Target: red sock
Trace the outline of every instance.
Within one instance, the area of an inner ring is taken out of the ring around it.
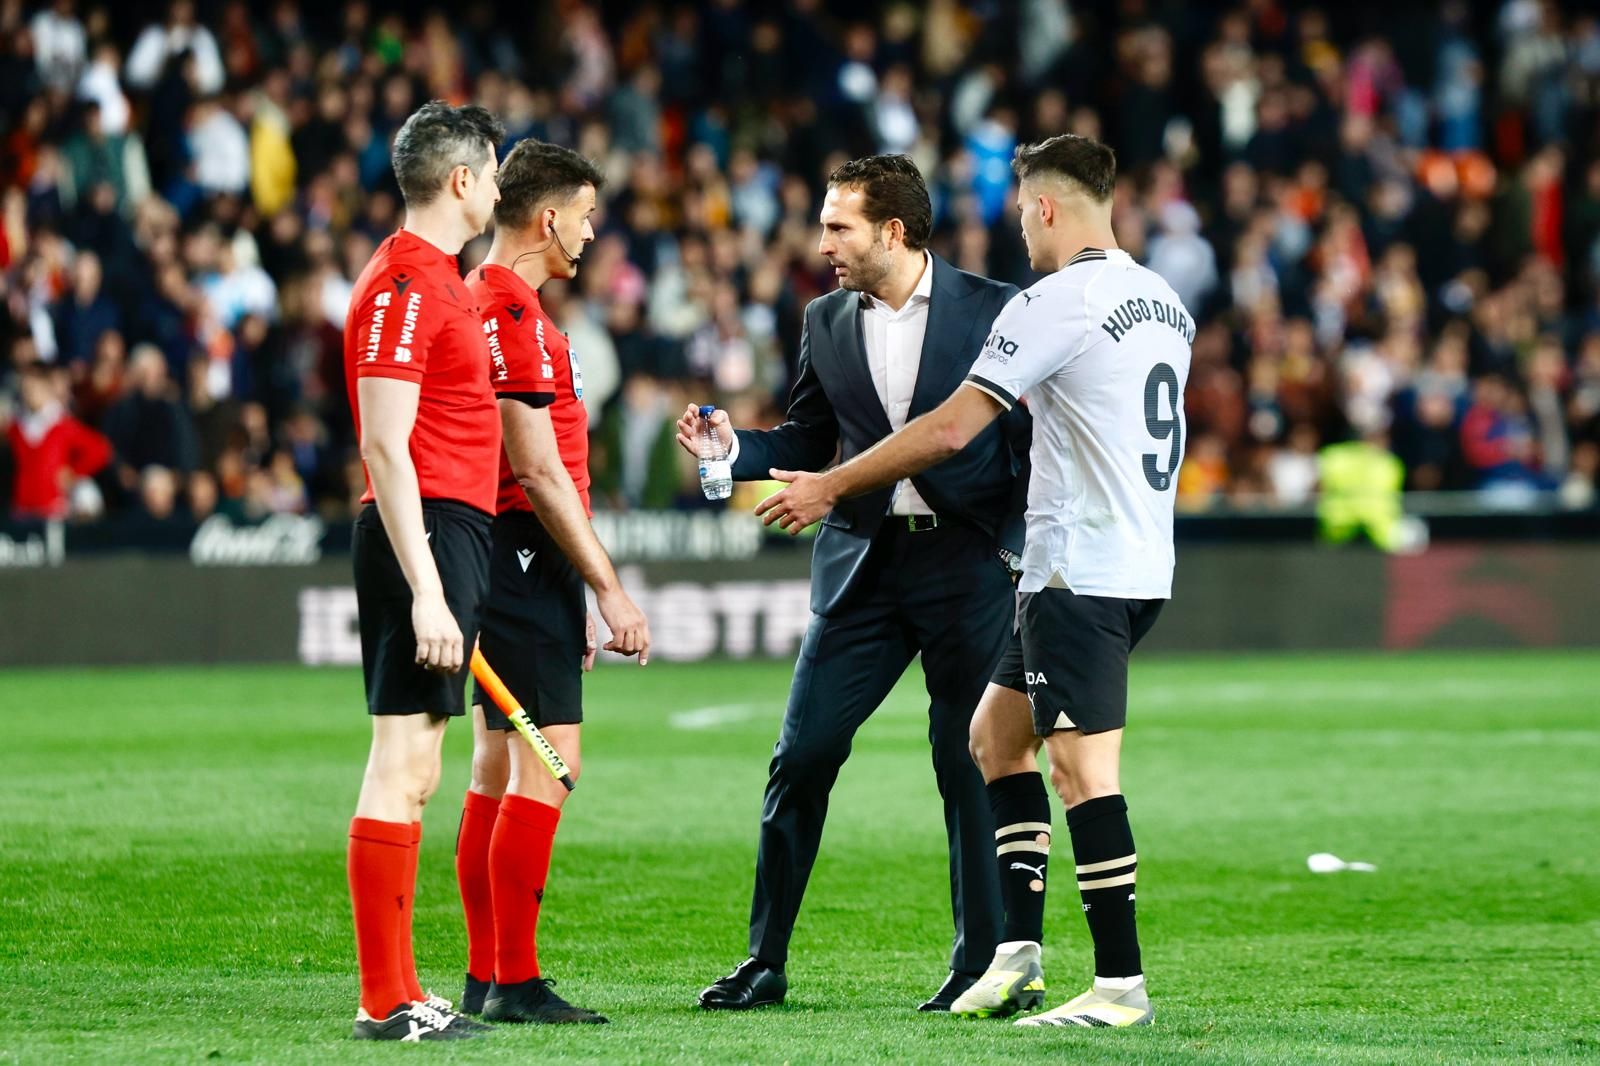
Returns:
[[[407,901],[411,893],[412,826],[408,823],[397,823],[357,817],[351,821],[348,857],[348,877],[352,900],[361,990],[361,1006],[374,1018],[384,1019],[398,1006],[409,1002],[400,949],[403,918],[408,914]]]
[[[539,976],[536,946],[536,928],[551,857],[553,841],[561,810],[525,797],[507,793],[502,803],[489,850],[489,868],[495,927],[495,981],[500,984],[516,984]]]
[[[465,797],[456,846],[455,864],[466,923],[468,942],[467,973],[477,980],[488,981],[493,978],[495,946],[494,942],[495,928],[490,882],[489,861],[491,841],[500,808],[500,800],[469,790]]]
[[[411,823],[412,834],[407,877],[408,892],[406,896],[400,933],[400,947],[402,971],[409,999],[414,1002],[422,1002],[426,997],[420,985],[414,956],[413,939],[413,919],[422,832],[422,822],[416,821]]]

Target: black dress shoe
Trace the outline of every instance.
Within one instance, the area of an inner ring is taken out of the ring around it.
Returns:
[[[922,1012],[948,1012],[957,998],[974,985],[980,976],[952,971],[938,990],[931,998],[919,1005],[917,1009]]]
[[[732,973],[703,990],[699,997],[699,1006],[709,1010],[744,1010],[783,1003],[786,994],[787,982],[783,971],[754,958],[749,958],[738,966]]]

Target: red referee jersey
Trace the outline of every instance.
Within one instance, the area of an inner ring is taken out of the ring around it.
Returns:
[[[357,387],[359,377],[378,376],[419,382],[422,390],[409,445],[422,496],[463,502],[489,514],[495,513],[497,458],[501,450],[501,427],[491,385],[489,348],[474,296],[459,276],[456,257],[403,229],[384,240],[355,284],[346,325],[344,351],[348,392],[359,440],[361,421]],[[363,503],[374,500],[369,475]]]
[[[479,303],[493,363],[493,389],[499,397],[526,395],[539,405],[548,404],[559,453],[586,510],[591,516],[588,429],[588,416],[582,400],[582,373],[567,338],[544,312],[535,291],[511,270],[499,265],[487,265],[471,273],[470,289]],[[524,491],[513,476],[509,460],[501,453],[498,511],[532,511]]]

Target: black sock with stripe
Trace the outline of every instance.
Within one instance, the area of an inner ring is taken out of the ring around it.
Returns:
[[[1050,801],[1042,776],[1037,772],[1023,772],[998,779],[986,785],[996,828],[997,860],[1005,915],[1002,941],[1041,941],[1050,833]]]
[[[1135,885],[1136,855],[1124,797],[1120,794],[1091,799],[1068,809],[1066,813],[1084,912],[1094,944],[1096,976],[1102,978],[1126,978],[1143,973],[1135,921]]]

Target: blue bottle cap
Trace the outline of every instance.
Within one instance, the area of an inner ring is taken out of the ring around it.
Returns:
[[[702,418],[709,418],[717,408],[713,405],[703,405],[699,407],[699,413]]]

